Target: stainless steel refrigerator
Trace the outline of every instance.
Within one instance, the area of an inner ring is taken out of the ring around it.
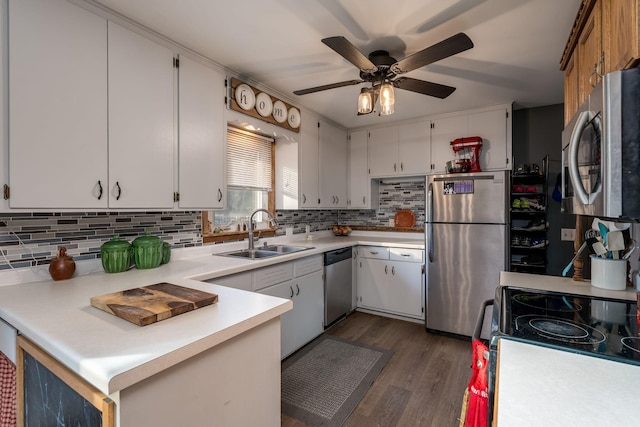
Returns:
[[[426,328],[471,337],[482,301],[494,298],[495,289],[499,282],[499,274],[507,265],[508,249],[507,240],[509,233],[508,208],[509,174],[505,171],[430,176],[427,180],[425,237],[427,280],[427,303]]]

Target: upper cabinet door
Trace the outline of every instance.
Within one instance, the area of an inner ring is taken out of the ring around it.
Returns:
[[[348,182],[349,188],[349,207],[355,209],[371,208],[371,200],[370,180],[368,172],[368,161],[367,157],[368,133],[366,130],[361,130],[350,133],[349,150],[349,178]]]
[[[499,109],[468,114],[468,136],[482,136],[483,142],[480,153],[480,163],[482,170],[504,170],[510,168],[509,161],[511,154],[511,138],[508,137],[508,133],[511,113],[504,108]]]
[[[640,0],[606,0],[602,5],[604,12],[604,28],[603,32],[606,67],[605,72],[610,72],[627,68],[636,64],[640,58],[640,23],[638,19],[640,11]]]
[[[34,1],[12,0],[8,2],[9,16],[9,175],[11,191],[10,208],[105,208],[107,204],[107,21],[63,0],[46,0]]]
[[[383,177],[395,175],[399,173],[398,154],[398,126],[389,126],[381,128],[371,129],[369,135],[369,173],[371,177]]]
[[[225,90],[225,76],[215,70],[181,55],[178,74],[179,78],[178,96],[179,102],[179,191],[180,195],[179,207],[190,209],[211,209],[224,207],[225,183],[225,126],[223,114]]]
[[[110,208],[173,208],[174,156],[174,79],[173,54],[171,50],[114,23],[108,22],[109,80],[109,178]]]
[[[319,153],[320,187],[319,185],[321,207],[336,208],[343,208],[347,207],[348,190],[347,189],[347,170],[348,158],[347,135],[345,131],[326,122],[320,122],[319,133]]]
[[[319,164],[318,160],[319,152],[319,135],[318,118],[309,113],[302,114],[302,120],[300,134],[300,158],[299,179],[300,185],[299,208],[317,208],[319,205]]]
[[[432,166],[431,173],[440,174],[447,173],[446,166],[447,161],[452,161],[455,157],[454,153],[451,147],[451,141],[461,137],[472,136],[467,134],[467,115],[459,115],[450,117],[441,118],[433,120],[433,127],[431,135],[431,158]]]
[[[429,173],[431,160],[430,155],[430,138],[431,136],[430,121],[419,122],[400,125],[398,131],[398,173],[405,175],[423,175]]]

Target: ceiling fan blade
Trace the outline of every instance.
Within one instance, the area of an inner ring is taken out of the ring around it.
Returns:
[[[317,92],[336,88],[364,83],[364,80],[349,80],[351,81],[346,81],[330,84],[315,87],[299,90],[292,92],[296,95],[303,95]]]
[[[464,51],[472,48],[474,45],[470,38],[465,33],[459,33],[427,48],[413,54],[397,62],[390,67],[392,72],[398,75],[417,69],[432,63]]]
[[[369,73],[376,72],[377,68],[370,60],[351,43],[345,38],[341,36],[335,36],[322,39],[322,42],[362,71]]]
[[[392,81],[393,86],[397,88],[443,99],[447,97],[456,90],[456,88],[431,82],[405,77],[401,77]]]

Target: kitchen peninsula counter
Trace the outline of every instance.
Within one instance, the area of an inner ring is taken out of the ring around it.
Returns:
[[[373,245],[423,249],[423,238],[406,238],[398,233],[366,233],[337,238],[329,233],[315,233],[310,240],[295,236],[262,239],[271,243],[285,243],[314,247],[305,251],[259,260],[248,260],[217,255],[213,253],[245,248],[246,242],[174,250],[170,263],[151,270],[134,270],[110,275],[100,271],[57,282],[45,278],[46,265],[30,275],[10,272],[0,274],[0,318],[77,375],[117,402],[120,417],[132,411],[128,393],[182,369],[194,360],[200,361],[212,352],[234,353],[229,366],[216,366],[214,377],[222,380],[231,373],[237,376],[238,384],[260,381],[256,376],[267,375],[263,382],[268,385],[277,380],[277,389],[256,389],[255,394],[276,395],[271,403],[279,421],[280,337],[279,316],[292,308],[292,301],[203,282],[211,279],[321,253],[346,246]],[[91,297],[152,284],[166,282],[217,294],[220,298],[217,303],[142,327],[90,306]],[[231,350],[239,343],[239,350]],[[216,389],[215,382],[209,388]]]

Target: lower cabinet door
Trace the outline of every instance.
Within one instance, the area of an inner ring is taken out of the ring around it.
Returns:
[[[303,346],[324,332],[324,287],[322,271],[317,271],[294,280],[295,295],[294,298],[295,324],[295,350]]]
[[[385,300],[389,269],[387,261],[365,258],[361,258],[358,265],[358,276],[357,280],[358,292],[358,306],[372,309],[386,311]],[[385,274],[385,267],[387,272]]]
[[[411,262],[390,262],[391,273],[386,295],[388,304],[387,307],[389,311],[395,312],[413,317],[423,318],[422,277],[422,264]]]
[[[281,359],[283,359],[294,351],[296,343],[295,337],[296,319],[296,314],[298,308],[294,299],[295,293],[293,281],[287,281],[261,290],[260,289],[259,293],[281,298],[294,300],[294,305],[293,309],[281,315]]]

